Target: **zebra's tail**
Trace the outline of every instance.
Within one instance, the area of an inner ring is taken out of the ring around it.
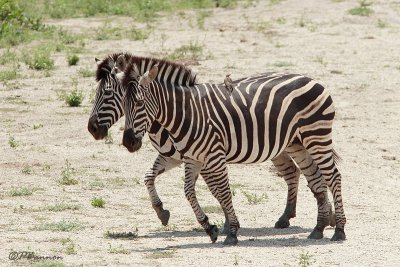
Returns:
[[[342,163],[342,158],[340,157],[336,151],[336,149],[335,151],[332,147],[332,150],[333,158],[335,165],[338,165],[341,161]]]

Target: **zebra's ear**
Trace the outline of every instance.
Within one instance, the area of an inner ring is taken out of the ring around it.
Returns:
[[[125,56],[124,54],[120,54],[122,55],[118,56],[117,61],[116,59],[115,67],[117,71],[117,73],[124,71],[126,66],[126,61]]]
[[[97,65],[99,65],[101,61],[101,60],[96,57],[95,56],[95,61]]]
[[[140,76],[139,85],[140,85],[144,87],[147,87],[150,83],[154,81],[154,80],[157,76],[158,72],[158,65],[154,65],[154,66],[141,77]]]

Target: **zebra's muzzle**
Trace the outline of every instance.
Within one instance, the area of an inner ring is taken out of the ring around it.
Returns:
[[[100,140],[105,138],[107,136],[107,132],[108,132],[107,126],[103,125],[98,125],[97,120],[97,116],[95,115],[89,119],[88,126],[88,130],[96,140]]]
[[[133,129],[128,129],[124,131],[122,143],[128,150],[128,151],[132,153],[140,149],[142,142],[140,137],[136,137],[134,132]]]

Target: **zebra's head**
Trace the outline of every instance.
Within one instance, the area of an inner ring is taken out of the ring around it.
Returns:
[[[149,87],[156,77],[158,73],[158,66],[154,65],[150,70],[140,76],[133,66],[128,67],[126,73],[122,73],[122,75],[118,75],[124,87],[127,91],[125,98],[125,129],[122,143],[130,152],[134,152],[140,149],[142,142],[141,140],[154,119],[154,104],[149,99]]]
[[[93,136],[97,140],[103,139],[107,136],[108,130],[120,117],[124,115],[123,107],[124,105],[125,91],[117,77],[124,69],[131,55],[120,53],[118,54],[114,54],[109,56],[103,60],[96,59],[97,66],[96,79],[98,83],[93,108],[88,123],[88,130]]]

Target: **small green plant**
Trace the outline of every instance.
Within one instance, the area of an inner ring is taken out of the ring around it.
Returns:
[[[66,103],[71,107],[76,107],[80,106],[83,100],[83,92],[80,90],[75,89],[71,91],[70,92],[65,94],[65,98],[64,98]]]
[[[34,130],[36,130],[43,127],[43,124],[34,124],[33,127]]]
[[[107,238],[114,239],[123,239],[130,240],[137,239],[138,237],[138,233],[137,235],[138,229],[136,228],[135,232],[111,232],[107,231],[105,234],[106,239]]]
[[[113,144],[113,135],[111,130],[109,129],[107,133],[107,136],[105,138],[105,143],[108,144]]]
[[[381,19],[378,19],[377,24],[378,27],[381,28],[386,28],[388,27],[388,23]]]
[[[15,64],[16,63],[18,58],[16,53],[13,52],[8,49],[0,55],[0,65],[13,64]]]
[[[243,185],[238,183],[231,183],[230,185],[230,189],[233,196],[235,196],[237,191],[236,189],[243,187]]]
[[[54,205],[50,205],[45,207],[45,211],[46,210],[54,212],[58,212],[66,210],[77,210],[81,207],[79,205],[75,204],[69,204],[61,202]]]
[[[239,264],[239,259],[237,255],[234,256],[234,260],[233,264],[234,266],[238,266]]]
[[[25,62],[29,67],[30,68],[36,70],[52,70],[54,67],[54,60],[50,58],[50,52],[44,49],[37,49],[33,54],[32,56],[28,55],[25,56]]]
[[[308,253],[303,253],[299,255],[299,266],[304,267],[310,266],[313,262],[312,261],[312,255],[311,255],[307,252]]]
[[[28,174],[28,175],[33,173],[33,171],[31,167],[29,166],[24,166],[22,170],[23,175],[24,174]]]
[[[14,69],[11,69],[0,71],[0,81],[2,81],[15,80],[17,77],[17,72],[16,68],[12,68]]]
[[[359,0],[359,6],[353,8],[349,10],[349,12],[351,15],[362,16],[370,16],[373,12],[373,11],[370,7],[372,4],[372,2],[368,2],[367,0]]]
[[[36,189],[24,187],[19,187],[17,188],[13,188],[9,191],[9,195],[12,196],[27,196],[32,195],[35,190]]]
[[[199,60],[202,55],[203,55],[203,51],[204,45],[203,45],[198,42],[191,42],[187,45],[183,45],[180,47],[176,49],[166,57],[167,59],[172,60]]]
[[[34,228],[34,230],[42,231],[47,230],[53,231],[56,232],[69,232],[83,229],[84,228],[82,224],[76,221],[75,222],[62,220],[63,221],[52,223],[48,223],[42,224]]]
[[[29,266],[32,267],[67,267],[67,265],[66,265],[62,262],[50,260],[50,261],[45,260],[47,261],[44,261],[35,263],[32,265]]]
[[[67,59],[69,66],[72,66],[77,65],[78,61],[79,63],[79,59],[80,59],[78,55],[74,54],[70,55],[67,58]]]
[[[75,245],[73,241],[70,238],[60,239],[61,244],[65,247],[65,253],[68,255],[76,254],[75,247]]]
[[[109,253],[116,254],[130,254],[130,252],[125,248],[121,245],[120,245],[117,247],[112,247],[110,243]]]
[[[203,207],[203,211],[206,213],[223,213],[223,211],[221,207],[222,206],[216,205],[214,206],[205,206]]]
[[[18,147],[18,143],[17,142],[13,136],[10,136],[8,142],[11,148],[15,148],[14,149]]]
[[[85,78],[89,77],[93,77],[95,76],[95,72],[93,70],[87,69],[79,69],[78,72],[81,76]]]
[[[146,255],[146,258],[151,259],[171,258],[173,258],[176,252],[175,250],[168,250],[164,251],[155,251],[150,254]]]
[[[106,204],[105,200],[104,200],[101,198],[93,198],[91,201],[91,205],[94,207],[100,208],[104,208],[105,202]]]
[[[283,1],[285,0],[270,0],[270,3],[273,4],[277,4],[282,2]]]
[[[150,35],[150,31],[139,29],[134,26],[131,27],[131,28],[127,30],[127,34],[128,38],[132,39],[136,41],[140,40],[144,40],[148,38]]]
[[[212,14],[210,13],[212,12],[208,11],[200,10],[202,11],[198,11],[196,15],[197,24],[198,28],[204,30],[205,18],[209,17]]]
[[[260,196],[259,196],[254,193],[249,193],[243,190],[242,191],[243,195],[246,197],[249,204],[254,205],[258,204],[262,202],[267,199],[267,195],[265,193]]]
[[[78,184],[78,180],[74,179],[73,176],[73,170],[69,161],[67,160],[65,160],[65,165],[62,170],[61,175],[62,176],[59,182],[62,185],[74,185]]]

